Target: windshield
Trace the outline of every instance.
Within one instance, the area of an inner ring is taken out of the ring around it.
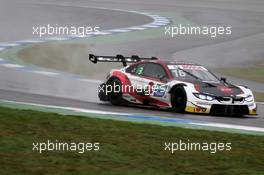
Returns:
[[[205,68],[203,66],[195,65],[168,65],[168,67],[172,74],[175,79],[180,80],[197,80],[209,82],[219,82],[219,81],[215,75],[210,72]]]

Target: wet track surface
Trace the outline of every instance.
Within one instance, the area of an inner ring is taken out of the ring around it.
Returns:
[[[232,64],[236,64],[245,65],[252,60],[257,60],[262,59],[263,51],[258,43],[263,42],[264,21],[264,16],[263,3],[260,1],[252,1],[248,8],[244,8],[249,1],[245,0],[238,4],[236,0],[224,3],[220,3],[216,1],[201,1],[201,3],[179,1],[178,4],[170,0],[164,2],[154,1],[150,3],[138,1],[134,2],[113,0],[111,1],[98,2],[92,1],[79,1],[73,5],[86,6],[96,6],[134,10],[148,11],[177,10],[181,13],[190,17],[198,23],[210,23],[212,18],[222,14],[222,18],[217,18],[219,22],[226,23],[234,25],[235,32],[233,37],[227,40],[223,39],[213,41],[202,38],[195,38],[192,40],[187,40],[183,38],[176,39],[161,38],[163,39],[152,39],[113,45],[97,45],[95,49],[100,50],[102,54],[114,54],[119,53],[126,54],[155,55],[159,56],[163,55],[169,58],[175,56],[193,58],[194,61],[213,67],[220,64],[226,66],[228,58],[224,62],[221,58],[225,48],[230,47],[229,52],[224,54],[232,55]],[[113,106],[107,103],[102,103],[98,101],[96,92],[98,83],[92,81],[82,82],[69,78],[48,76],[17,71],[12,69],[0,66],[0,90],[0,99],[23,102],[38,103],[42,104],[90,109],[118,112],[126,112],[182,118],[203,121],[242,125],[264,127],[264,105],[259,105],[259,113],[258,117],[243,117],[239,118],[231,117],[201,115],[181,114],[165,111],[126,106],[118,107]],[[63,19],[62,24],[70,23],[78,25],[102,25],[104,29],[124,27],[143,24],[149,22],[149,18],[141,15],[129,14],[107,10],[101,10],[90,8],[86,9],[68,6],[63,8],[61,6],[43,5],[37,5],[41,1],[25,0],[18,2],[13,0],[8,3],[0,0],[1,8],[7,7],[1,12],[7,14],[9,11],[13,13],[8,17],[1,17],[1,26],[5,26],[0,30],[1,42],[32,38],[31,28],[35,21],[54,23]],[[28,19],[23,22],[15,15],[16,9],[24,8],[21,19]],[[52,4],[57,4],[71,1],[48,1]],[[19,33],[13,27],[17,25],[21,25]],[[256,89],[264,89],[260,84],[256,84]],[[226,18],[226,14],[235,16],[232,18]],[[54,15],[43,15],[48,11]],[[194,15],[199,15],[199,11],[202,15],[200,18]],[[70,15],[63,18],[65,14]],[[246,49],[241,51],[241,47]],[[37,18],[32,16],[40,16]],[[199,59],[195,56],[199,55]],[[228,21],[221,21],[224,19]]]
[[[170,111],[164,110],[160,110],[153,108],[145,108],[141,107],[124,105],[120,107],[121,106],[114,106],[108,103],[98,102],[100,101],[94,102],[90,102],[84,101],[51,96],[36,95],[18,92],[9,91],[5,90],[0,90],[0,99],[4,99],[12,101],[41,104],[57,106],[82,108],[83,109],[91,109],[103,111],[107,111],[125,113],[129,112],[137,114],[141,114],[157,116],[168,117],[183,119],[189,119],[197,121],[202,121],[220,123],[231,124],[251,126],[259,127],[263,127],[264,123],[264,117],[248,116],[241,117],[219,116],[202,115],[192,114],[183,114],[177,113]]]

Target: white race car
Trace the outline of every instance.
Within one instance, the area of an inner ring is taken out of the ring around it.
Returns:
[[[154,57],[150,58],[141,58],[137,56],[125,57],[121,55],[113,56],[98,56],[90,54],[88,59],[94,63],[101,62],[122,62],[124,67],[120,69],[115,69],[110,72],[105,81],[98,89],[98,95],[101,101],[109,101],[114,105],[118,105],[122,103],[129,103],[141,105],[153,106],[161,108],[171,109],[177,112],[201,113],[221,115],[257,115],[257,108],[252,91],[245,86],[236,86],[227,82],[225,78],[219,78],[203,66],[196,64],[183,62],[163,61]],[[127,63],[133,63],[128,66]]]

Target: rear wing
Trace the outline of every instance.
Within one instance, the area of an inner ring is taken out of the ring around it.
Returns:
[[[145,60],[157,60],[159,59],[155,57],[147,58],[143,58],[136,55],[132,55],[131,57],[124,57],[123,55],[109,56],[98,56],[93,54],[89,54],[89,60],[95,64],[98,62],[121,62],[125,68],[126,65],[127,67],[127,63],[133,63]]]

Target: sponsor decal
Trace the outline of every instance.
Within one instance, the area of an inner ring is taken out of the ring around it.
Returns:
[[[196,107],[194,112],[206,112],[206,108],[204,108]]]
[[[207,69],[202,66],[194,65],[179,65],[179,68],[186,70],[202,70],[207,71]]]
[[[193,108],[194,112],[199,112],[197,113],[202,112],[206,112],[207,108],[203,107],[201,107],[193,103],[191,103],[195,106],[194,109]]]
[[[178,65],[168,65],[168,67],[167,65],[168,69],[178,69]]]
[[[230,88],[223,86],[218,86],[217,89],[225,93],[233,93],[233,90]]]
[[[207,69],[202,66],[198,65],[184,64],[182,65],[169,65],[168,66],[167,65],[168,69],[173,70],[177,69],[190,70],[199,70],[208,71]]]
[[[165,94],[167,87],[166,85],[157,84],[155,88],[154,95],[156,97],[163,97]]]

